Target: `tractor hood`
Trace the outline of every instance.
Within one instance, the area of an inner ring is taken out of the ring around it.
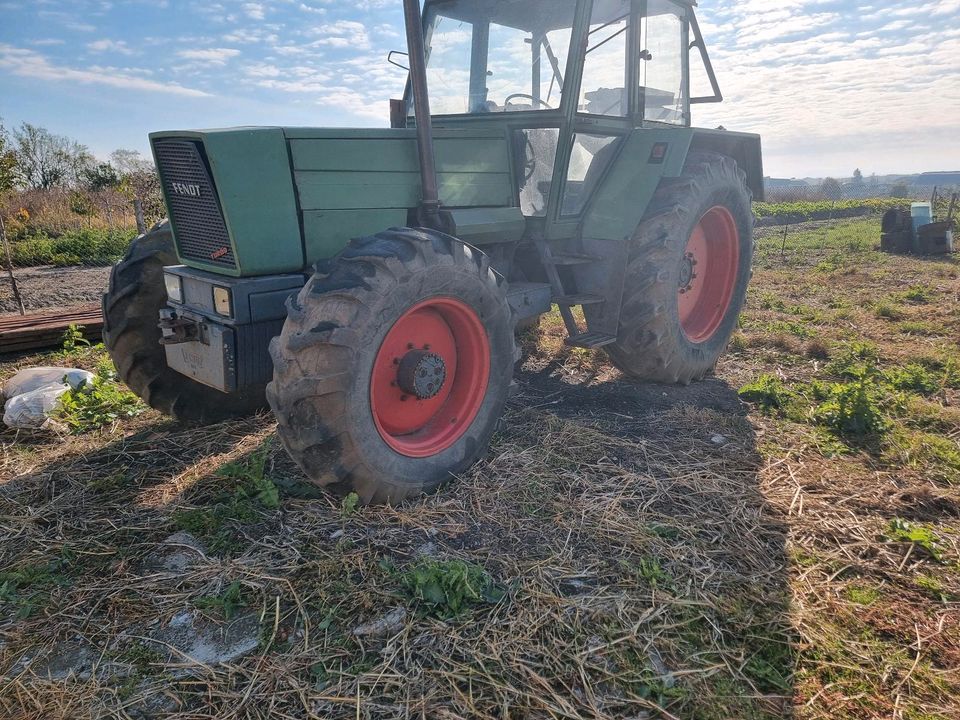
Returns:
[[[402,129],[243,128],[157,132],[150,139],[181,262],[195,268],[237,277],[297,272],[316,261],[334,256],[353,238],[409,223],[409,211],[418,207],[422,196],[415,130]],[[505,131],[484,129],[437,129],[435,139],[441,201],[446,208],[513,208],[517,195]]]

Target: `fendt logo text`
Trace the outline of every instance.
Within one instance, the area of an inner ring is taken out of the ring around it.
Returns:
[[[194,184],[187,184],[175,182],[170,183],[173,193],[178,195],[194,197],[201,197],[201,189],[200,185]]]

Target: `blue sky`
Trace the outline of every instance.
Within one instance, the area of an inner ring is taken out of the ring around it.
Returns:
[[[404,49],[400,0],[223,0],[214,3],[171,0],[0,0],[0,115],[8,126],[28,121],[80,140],[103,158],[119,146],[147,151],[146,134],[152,130],[241,125],[386,126],[388,99],[402,93],[404,73],[385,62],[388,49]],[[867,174],[960,169],[960,0],[702,0],[698,14],[727,99],[724,105],[695,107],[694,124],[760,132],[764,138],[767,173],[779,176],[849,175],[858,166]]]

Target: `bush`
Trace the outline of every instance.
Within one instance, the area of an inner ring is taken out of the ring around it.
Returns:
[[[754,210],[760,225],[789,224],[816,220],[848,218],[882,213],[891,209],[904,209],[909,205],[900,199],[856,199],[836,201],[827,200],[771,203],[759,202],[754,204]]]
[[[55,238],[44,235],[32,236],[13,243],[11,248],[14,265],[24,267],[43,265],[65,266],[78,265],[104,266],[113,264],[123,256],[136,232],[93,230],[71,231]]]

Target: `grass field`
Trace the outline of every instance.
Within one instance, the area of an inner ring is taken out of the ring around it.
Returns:
[[[507,421],[483,463],[437,495],[399,508],[364,508],[305,489],[277,442],[269,416],[184,431],[150,411],[139,412],[111,384],[99,349],[81,347],[3,365],[0,381],[22,366],[43,363],[100,367],[103,384],[88,396],[73,398],[61,435],[0,436],[0,716],[18,718],[150,717],[483,718],[691,718],[707,720],[775,718],[949,720],[960,712],[960,260],[882,256],[877,219],[805,224],[784,237],[777,228],[759,231],[755,278],[740,329],[712,379],[689,387],[646,386],[625,381],[601,355],[563,347],[560,319],[551,316],[523,339],[527,355]]]

